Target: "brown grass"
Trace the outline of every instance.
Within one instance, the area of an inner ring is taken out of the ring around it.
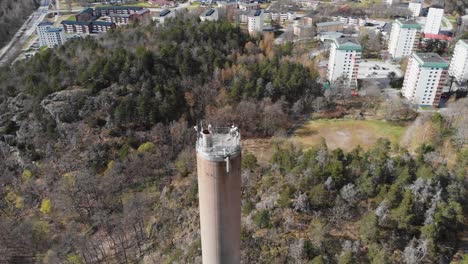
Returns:
[[[308,122],[298,129],[292,139],[294,143],[297,142],[306,147],[313,147],[317,145],[321,142],[321,138],[325,139],[327,144],[330,149],[340,148],[347,151],[351,150],[359,145],[365,149],[367,149],[375,143],[378,138],[386,138],[393,142],[398,143],[405,130],[405,127],[399,125],[395,125],[384,121],[372,120],[321,119]]]

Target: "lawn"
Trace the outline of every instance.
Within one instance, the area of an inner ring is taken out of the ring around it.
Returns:
[[[365,149],[367,149],[375,143],[378,138],[387,138],[392,142],[399,143],[401,138],[405,131],[406,127],[379,120],[365,120],[331,119],[320,119],[318,120],[313,120],[306,123],[296,131],[292,139],[295,142],[301,143],[305,148],[315,146],[321,142],[321,138],[325,139],[327,144],[330,149],[340,148],[344,150],[349,151],[359,145]]]

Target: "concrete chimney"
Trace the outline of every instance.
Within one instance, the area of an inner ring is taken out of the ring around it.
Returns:
[[[197,137],[196,149],[197,151],[197,164],[199,199],[202,254],[202,259],[204,264],[236,264],[240,263],[240,231],[241,209],[241,156],[240,135],[237,127],[225,128],[212,128],[210,125],[209,129],[202,130]]]

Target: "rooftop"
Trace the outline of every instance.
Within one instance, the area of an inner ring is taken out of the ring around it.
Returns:
[[[92,13],[93,11],[93,9],[91,8],[86,8],[82,10],[78,13],[80,14],[87,13]]]
[[[445,68],[449,66],[449,63],[439,55],[435,53],[414,53],[414,55],[413,56],[422,67],[434,67]]]
[[[213,15],[211,14],[215,13],[216,10],[214,9],[208,9],[204,14],[203,12],[203,16],[207,17]]]
[[[200,127],[196,127],[197,131],[197,138],[196,147],[197,153],[201,155],[205,158],[209,160],[216,161],[221,161],[228,157],[237,156],[240,152],[241,148],[240,143],[240,135],[239,131],[237,127],[225,127],[213,128],[209,125],[208,129],[201,129],[201,132],[199,128]]]
[[[343,24],[342,22],[338,21],[333,21],[329,22],[324,22],[315,24],[318,26],[316,27],[327,26],[338,25]]]
[[[59,32],[63,30],[64,29],[60,28],[50,27],[52,28],[48,28],[47,31],[48,32],[50,33]]]
[[[239,6],[243,6],[247,7],[250,6],[256,6],[260,4],[256,3],[251,3],[239,2],[238,4]]]
[[[396,23],[402,28],[406,28],[421,29],[421,25],[414,20],[410,19],[396,19],[395,22]]]
[[[38,26],[49,26],[54,24],[54,23],[46,21],[39,23]]]
[[[136,12],[136,14],[141,15],[146,13],[151,11],[150,10],[146,8],[142,9],[141,9]]]
[[[261,10],[249,10],[246,12],[248,17],[254,17],[259,16],[261,15],[263,11]]]
[[[100,6],[102,7],[97,7],[94,9],[99,10],[124,10],[128,9],[133,10],[138,10],[143,9],[143,7],[135,6]]]
[[[359,42],[356,38],[348,37],[341,37],[343,38],[338,38],[334,39],[334,42],[337,47],[338,50],[352,50],[361,51],[362,49],[362,48]]]
[[[166,9],[162,11],[161,12],[159,15],[161,17],[168,15],[171,11],[172,10]]]
[[[64,20],[60,23],[62,24],[71,25],[89,25],[92,23],[90,22],[80,21]]]

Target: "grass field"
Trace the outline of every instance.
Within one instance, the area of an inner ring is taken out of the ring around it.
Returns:
[[[321,138],[325,139],[327,144],[330,149],[340,148],[344,150],[349,151],[359,145],[363,148],[367,149],[376,142],[378,138],[387,138],[392,142],[399,143],[401,138],[405,131],[406,127],[378,120],[354,120],[332,119],[320,119],[318,120],[313,120],[306,123],[296,131],[292,139],[293,141],[302,144],[305,148],[315,146],[321,142]]]

